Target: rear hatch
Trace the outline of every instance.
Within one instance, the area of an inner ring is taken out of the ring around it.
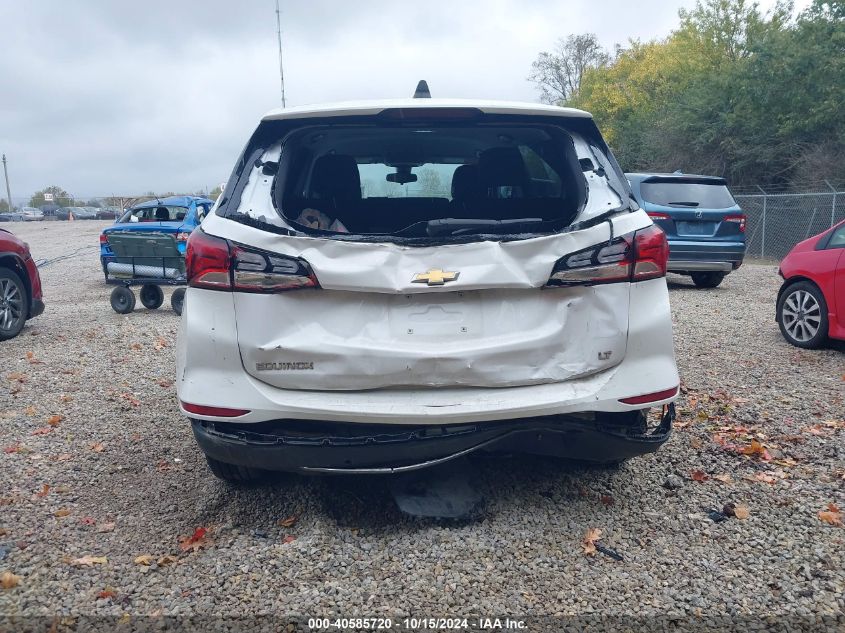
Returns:
[[[343,390],[464,386],[508,387],[565,381],[605,370],[621,362],[626,352],[633,232],[651,224],[643,212],[630,213],[628,187],[590,118],[572,122],[474,114],[471,121],[455,115],[446,123],[404,112],[398,117],[362,117],[330,126],[324,120],[263,124],[245,151],[216,214],[211,214],[191,239],[191,251],[220,248],[216,235],[228,240],[240,354],[246,372],[267,385],[284,389]]]
[[[724,179],[711,177],[653,176],[642,181],[638,186],[648,214],[666,233],[668,238],[692,241],[745,241],[745,221],[740,208],[729,191]]]

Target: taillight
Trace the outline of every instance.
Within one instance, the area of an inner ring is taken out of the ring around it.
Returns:
[[[631,405],[636,405],[656,402],[674,397],[678,392],[678,386],[666,390],[620,399],[620,402]]]
[[[632,281],[639,281],[662,277],[666,275],[669,256],[669,246],[665,234],[658,226],[652,226],[636,231],[634,235],[635,258],[632,274]]]
[[[236,291],[271,293],[302,288],[318,287],[317,279],[307,262],[299,258],[284,256],[273,253],[245,248],[234,244],[232,250],[233,284]]]
[[[723,221],[730,222],[738,224],[739,231],[744,233],[746,230],[747,216],[744,214],[732,214],[724,216]]]
[[[194,231],[187,242],[186,255],[186,270],[189,286],[217,290],[269,293],[319,286],[317,279],[307,262],[301,259],[249,248],[231,243],[224,239],[211,236],[200,229]]]
[[[618,237],[609,244],[602,244],[573,253],[559,260],[555,265],[547,286],[594,285],[598,284],[631,281],[639,281],[665,276],[669,250],[665,235],[657,226],[652,226]]]
[[[211,236],[200,230],[195,230],[187,242],[186,253],[186,274],[189,286],[194,287],[218,290],[231,290],[229,244],[226,240]]]
[[[106,234],[105,233],[101,233],[99,237],[99,243],[102,245],[108,244],[108,239]]]
[[[654,220],[670,220],[671,218],[668,213],[649,211],[651,212],[647,212],[647,215]]]

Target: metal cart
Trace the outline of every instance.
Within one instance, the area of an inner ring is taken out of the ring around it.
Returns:
[[[135,295],[129,286],[140,285],[140,301],[147,309],[157,309],[164,303],[164,295],[161,286],[186,286],[185,263],[184,255],[180,253],[174,236],[161,233],[149,233],[113,232],[108,235],[109,244],[115,256],[106,266],[107,283],[118,285],[111,293],[110,302],[113,309],[120,314],[127,314],[133,311],[136,303]],[[186,288],[176,288],[171,297],[171,306],[176,314],[181,315]]]

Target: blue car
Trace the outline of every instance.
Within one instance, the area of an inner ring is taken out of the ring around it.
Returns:
[[[741,266],[746,248],[746,217],[727,188],[725,178],[677,173],[667,174],[631,173],[626,174],[637,202],[666,234],[670,249],[668,268],[670,272],[691,276],[695,286],[702,288],[716,288],[726,275]]]
[[[175,236],[180,253],[184,255],[187,240],[191,232],[198,226],[214,204],[210,199],[192,196],[174,196],[143,202],[130,208],[111,226],[103,231],[100,236],[100,256],[103,272],[108,282],[107,264],[115,258],[109,245],[108,236],[116,232],[150,232],[171,234]]]

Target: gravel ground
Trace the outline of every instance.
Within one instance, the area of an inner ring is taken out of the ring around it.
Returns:
[[[772,317],[778,282],[775,266],[747,265],[713,291],[698,291],[683,277],[670,278],[678,361],[684,381],[677,433],[656,455],[635,459],[616,469],[578,469],[535,458],[473,459],[475,485],[486,498],[480,517],[459,523],[413,519],[398,512],[383,479],[283,477],[271,485],[238,489],[215,480],[210,474],[174,399],[174,349],[178,318],[168,309],[121,316],[110,309],[95,247],[102,222],[12,224],[10,228],[29,243],[36,259],[51,258],[86,247],[78,256],[44,266],[46,314],[30,322],[18,338],[0,345],[0,571],[18,576],[18,586],[0,590],[0,615],[236,614],[441,616],[448,615],[671,615],[684,618],[838,615],[845,609],[844,529],[821,520],[830,503],[845,506],[844,356],[841,348],[805,352],[785,344]],[[588,556],[581,542],[590,528],[601,529],[599,544],[622,555],[622,562],[600,552]],[[714,522],[707,512],[734,503],[741,517]],[[201,526],[209,533],[185,553],[178,543]],[[279,524],[285,517],[297,517],[289,528]],[[85,557],[105,557],[84,566]],[[147,554],[150,566],[135,562]]]

